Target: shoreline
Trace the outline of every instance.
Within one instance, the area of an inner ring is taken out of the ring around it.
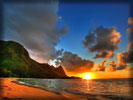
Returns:
[[[90,100],[82,96],[69,93],[65,92],[59,93],[52,92],[44,89],[40,87],[36,87],[31,85],[22,84],[18,83],[20,82],[16,80],[20,78],[0,78],[0,90],[1,94],[0,96],[0,100]]]
[[[61,95],[60,93],[52,91],[47,90],[40,86],[35,85],[37,86],[29,84],[18,80],[16,80],[20,78],[17,78],[13,81],[12,82],[19,85],[23,85],[28,87],[40,89],[46,91],[51,92],[56,94],[60,94]]]

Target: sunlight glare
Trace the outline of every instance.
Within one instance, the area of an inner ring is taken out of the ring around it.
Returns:
[[[92,78],[91,74],[88,73],[84,75],[83,78],[84,79],[92,79]]]

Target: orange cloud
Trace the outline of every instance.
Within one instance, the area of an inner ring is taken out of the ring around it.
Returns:
[[[129,17],[128,19],[128,23],[131,25],[133,25],[133,17]]]
[[[127,33],[131,33],[129,32],[133,31],[133,27],[127,29]]]
[[[112,37],[110,41],[115,43],[119,42],[119,37],[120,39],[121,35],[119,32],[117,32],[114,30],[113,34],[112,32],[113,38]]]
[[[132,71],[133,69],[133,68],[129,67],[128,67],[124,70],[128,71]]]

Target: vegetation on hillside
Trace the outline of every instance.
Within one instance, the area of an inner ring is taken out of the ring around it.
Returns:
[[[0,77],[25,77],[42,78],[62,78],[67,77],[67,76],[64,71],[62,67],[61,66],[58,68],[54,68],[56,67],[51,66],[48,64],[42,64],[37,62],[29,57],[29,55],[26,49],[20,44],[16,42],[12,41],[0,41]]]

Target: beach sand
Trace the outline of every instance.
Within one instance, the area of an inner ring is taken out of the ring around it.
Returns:
[[[62,92],[64,93],[59,94],[52,92],[51,92],[41,89],[33,87],[26,86],[24,85],[18,84],[12,81],[16,81],[16,79],[12,78],[0,78],[0,100],[89,100],[81,96],[68,93]]]

